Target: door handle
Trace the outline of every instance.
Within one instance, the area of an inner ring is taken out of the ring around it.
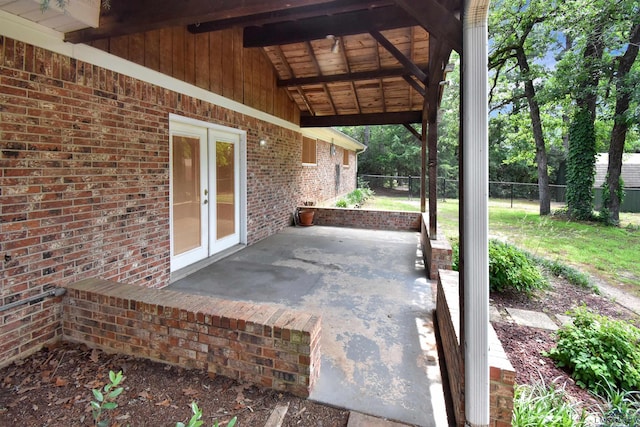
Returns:
[[[204,195],[207,196],[208,194],[208,189],[204,189]]]
[[[208,200],[206,199],[205,198],[203,203],[205,204],[208,204]]]

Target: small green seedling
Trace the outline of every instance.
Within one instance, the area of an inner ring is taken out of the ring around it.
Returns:
[[[201,421],[202,415],[202,411],[195,402],[191,402],[191,407],[193,415],[187,424],[180,422],[176,423],[176,427],[199,427],[205,422]],[[228,423],[226,427],[234,427],[237,421],[237,417],[233,417]],[[212,427],[220,427],[217,419]]]
[[[105,427],[109,426],[109,420],[106,418],[103,419],[104,411],[114,409],[118,406],[115,401],[122,392],[124,387],[118,387],[123,379],[122,371],[118,372],[117,374],[110,370],[109,375],[110,382],[104,386],[102,390],[98,389],[92,389],[95,401],[91,401],[92,414],[95,426],[100,427]]]

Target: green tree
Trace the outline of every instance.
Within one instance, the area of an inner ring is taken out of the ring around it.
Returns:
[[[625,53],[617,59],[616,80],[616,99],[614,123],[611,133],[608,161],[607,178],[605,185],[603,214],[606,215],[605,221],[614,224],[618,224],[621,199],[621,193],[622,183],[620,179],[622,164],[622,158],[627,134],[632,122],[632,117],[630,106],[634,89],[640,81],[639,73],[632,73],[632,68],[637,58],[640,44],[640,7],[635,7],[635,18],[630,30],[629,40]]]
[[[606,102],[599,107],[597,102],[599,98],[606,100],[606,95],[601,91],[606,90],[603,80],[612,66],[612,53],[619,49],[621,29],[629,22],[631,10],[638,8],[632,1],[626,0],[611,1],[607,0],[575,0],[562,4],[558,20],[559,29],[574,41],[573,48],[564,54],[559,64],[557,73],[559,86],[563,92],[571,95],[574,105],[569,132],[567,166],[567,199],[569,215],[577,219],[590,219],[593,215],[593,191],[595,158],[597,151],[598,132],[602,129],[604,121],[596,122],[596,113],[606,108]]]
[[[489,60],[489,68],[494,71],[494,89],[503,70],[508,67],[514,75],[517,87],[522,87],[522,94],[514,92],[509,101],[514,102],[523,97],[527,100],[531,128],[535,145],[535,162],[537,166],[537,174],[539,190],[539,207],[540,215],[546,215],[550,213],[550,203],[549,178],[547,160],[547,152],[542,123],[540,104],[537,96],[534,81],[542,75],[541,67],[532,65],[536,53],[544,53],[543,45],[547,44],[548,31],[535,31],[538,26],[546,20],[549,15],[554,13],[554,9],[549,3],[536,0],[501,0],[493,3],[494,9],[490,16],[490,27],[493,42]]]

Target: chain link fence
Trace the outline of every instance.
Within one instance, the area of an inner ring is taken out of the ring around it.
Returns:
[[[369,187],[377,193],[381,195],[415,198],[420,198],[420,176],[394,176],[372,175],[360,175],[361,180],[368,183]],[[500,182],[489,181],[489,199],[509,200],[512,207],[518,201],[529,201],[533,202],[539,199],[538,185],[533,183]],[[440,177],[438,181],[438,199],[459,199],[459,181]],[[640,212],[640,189],[634,188],[625,188],[625,196],[621,208],[621,212]],[[549,185],[551,203],[566,204],[566,185]],[[601,205],[602,201],[602,188],[594,188],[594,204],[597,210]]]

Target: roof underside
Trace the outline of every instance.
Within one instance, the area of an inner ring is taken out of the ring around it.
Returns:
[[[300,0],[294,2],[287,0],[193,0],[186,2],[147,0],[111,0],[111,9],[101,11],[99,26],[65,33],[66,41],[86,42],[103,38],[186,24],[190,32],[199,33],[240,26],[244,29],[244,47],[261,48],[276,70],[279,86],[284,87],[301,112],[301,126],[328,126],[341,125],[409,123],[421,122],[423,109],[429,114],[435,114],[441,91],[440,81],[444,78],[446,64],[452,50],[461,51],[462,28],[460,18],[461,0]]]

